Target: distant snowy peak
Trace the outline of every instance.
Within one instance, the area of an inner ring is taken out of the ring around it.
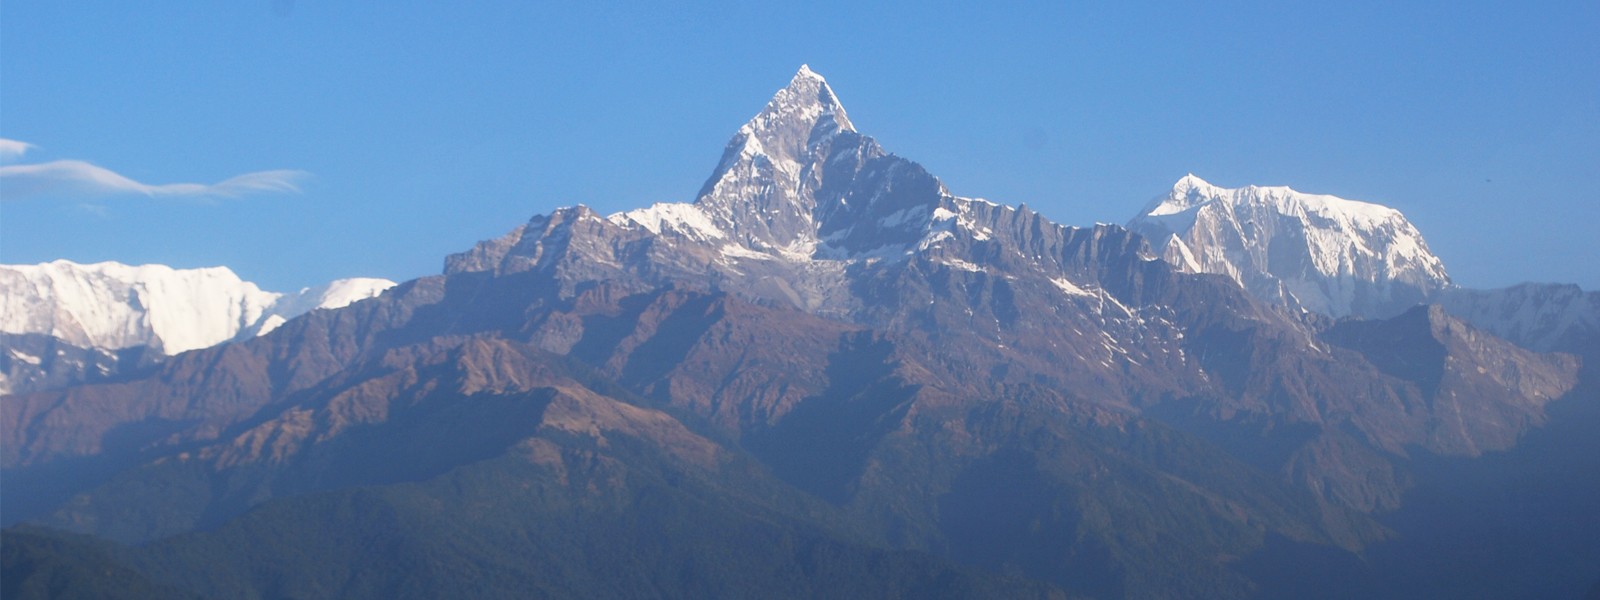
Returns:
[[[325,285],[304,289],[299,293],[303,297],[314,298],[315,302],[306,310],[343,308],[358,301],[376,297],[386,290],[395,286],[396,282],[387,279],[358,277],[335,280]]]
[[[327,284],[306,288],[294,293],[281,295],[258,324],[243,330],[239,336],[252,337],[268,333],[292,318],[313,310],[341,308],[362,300],[377,296],[397,284],[393,281],[377,278],[348,278],[333,281]]]
[[[1145,211],[1143,218],[1173,223],[1187,223],[1206,210],[1238,212],[1265,208],[1280,214],[1304,219],[1308,216],[1328,220],[1317,224],[1324,227],[1349,232],[1377,229],[1386,223],[1406,222],[1403,215],[1393,208],[1371,203],[1344,199],[1333,196],[1302,193],[1285,186],[1249,186],[1233,189],[1218,187],[1192,174],[1180,178],[1168,194],[1153,201]]]
[[[110,262],[84,265],[60,260],[37,265],[0,265],[0,331],[20,334],[33,333],[49,335],[77,346],[110,350],[143,346],[171,354],[202,348],[233,339],[243,332],[265,332],[283,321],[315,308],[342,306],[392,287],[393,282],[377,279],[342,280],[288,295],[263,290],[224,267],[177,269],[162,265],[133,266]]]
[[[1214,201],[1227,195],[1228,190],[1214,186],[1191,173],[1178,180],[1168,194],[1153,201],[1143,213],[1148,216],[1166,216],[1190,211],[1203,204]]]
[[[1324,195],[1302,193],[1286,187],[1251,186],[1231,189],[1215,186],[1191,174],[1179,179],[1169,193],[1152,201],[1128,226],[1150,239],[1167,261],[1187,270],[1229,275],[1260,297],[1276,300],[1291,296],[1301,307],[1331,315],[1392,316],[1451,284],[1442,262],[1429,250],[1420,233],[1399,211],[1385,206]]]
[[[242,280],[226,267],[181,270],[161,265],[132,266],[111,262],[83,265],[61,260],[43,264],[0,266],[0,330],[10,333],[39,333],[53,336],[80,347],[109,349],[148,346],[170,354],[208,346],[233,338],[237,332],[262,318],[279,296]]]

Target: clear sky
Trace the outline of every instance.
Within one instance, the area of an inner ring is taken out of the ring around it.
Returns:
[[[805,62],[829,79],[858,129],[937,174],[958,194],[1032,206],[1063,224],[1122,223],[1188,171],[1221,186],[1276,185],[1391,205],[1412,218],[1459,284],[1485,288],[1530,280],[1600,285],[1600,3],[1590,0],[1515,2],[1105,2],[993,3],[723,2],[671,7],[605,3],[244,0],[236,2],[78,2],[7,0],[0,4],[0,137],[32,146],[0,145],[6,166],[43,165],[0,191],[0,261],[105,260],[193,267],[222,264],[271,290],[289,290],[349,275],[403,279],[439,272],[443,257],[558,206],[583,203],[604,212],[692,198],[730,137]]]

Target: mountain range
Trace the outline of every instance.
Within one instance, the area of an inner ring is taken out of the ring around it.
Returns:
[[[1600,422],[1596,294],[1554,284],[1475,292],[1454,286],[1415,228],[1391,208],[1278,188],[1223,189],[1188,175],[1125,226],[1065,227],[1032,210],[952,194],[936,176],[858,132],[826,80],[805,66],[730,141],[696,199],[603,216],[581,205],[549,212],[444,260],[444,269],[336,310],[302,310],[266,327],[271,311],[224,296],[229,334],[97,379],[58,377],[0,403],[7,596],[47,595],[60,578],[96,590],[223,597],[1051,597],[1142,598],[1578,596],[1600,581],[1600,453],[1588,432]],[[29,332],[49,343],[102,345],[35,324]],[[154,299],[106,323],[156,323]],[[179,349],[153,326],[129,346]]]
[[[59,260],[37,265],[0,265],[0,338],[7,350],[0,356],[0,394],[45,389],[135,370],[164,356],[267,333],[289,319],[316,309],[335,309],[378,294],[394,285],[393,281],[371,278],[342,279],[293,293],[270,292],[240,278],[226,267],[175,269],[162,265],[133,266],[110,262],[85,265]]]

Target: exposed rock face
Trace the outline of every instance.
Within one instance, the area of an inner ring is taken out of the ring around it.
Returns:
[[[1600,292],[1585,292],[1575,285],[1528,283],[1496,290],[1481,290],[1458,288],[1446,290],[1436,296],[1435,301],[1448,312],[1498,336],[1533,350],[1590,353],[1600,351]]]
[[[1379,403],[1362,412],[1363,418],[1397,424],[1409,419],[1427,433],[1422,446],[1440,454],[1472,454],[1511,447],[1521,433],[1543,422],[1542,405],[1560,397],[1572,388],[1580,362],[1570,355],[1541,355],[1518,347],[1451,316],[1437,306],[1418,307],[1389,321],[1351,321],[1338,324],[1324,336],[1332,343],[1354,350],[1385,374],[1407,383],[1431,410],[1383,410],[1396,404]],[[1395,439],[1392,450],[1399,452],[1399,443],[1415,443],[1415,439]]]
[[[129,377],[146,370],[162,360],[164,356],[151,348],[140,346],[117,351],[79,347],[47,335],[0,333],[0,395],[58,389],[84,383],[93,383]]]

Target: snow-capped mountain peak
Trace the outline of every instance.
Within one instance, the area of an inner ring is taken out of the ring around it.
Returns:
[[[1451,284],[1441,261],[1431,253],[1418,230],[1398,211],[1389,207],[1327,195],[1309,194],[1280,186],[1218,187],[1190,174],[1178,180],[1170,192],[1153,200],[1128,226],[1149,238],[1168,261],[1185,268],[1230,276],[1261,297],[1278,300],[1291,296],[1304,308],[1336,316],[1354,315],[1391,316]]]
[[[1341,224],[1368,226],[1380,222],[1403,217],[1399,211],[1383,205],[1340,198],[1335,196],[1302,193],[1285,186],[1263,186],[1251,185],[1236,189],[1221,188],[1192,174],[1188,174],[1176,182],[1169,194],[1154,199],[1143,213],[1142,217],[1165,217],[1171,215],[1191,217],[1193,212],[1208,205],[1221,204],[1223,209],[1235,210],[1242,205],[1257,205],[1268,206],[1283,214],[1312,214],[1336,220]]]
[[[741,132],[749,132],[756,138],[770,143],[784,129],[794,126],[809,130],[819,127],[825,132],[830,130],[855,131],[844,108],[825,78],[813,71],[806,65],[802,65],[785,88],[778,91],[765,107],[742,128]],[[775,150],[792,149],[794,145],[777,144]],[[810,140],[794,140],[802,143]]]
[[[1164,197],[1159,197],[1145,210],[1144,214],[1151,215],[1163,215],[1179,213],[1190,209],[1194,206],[1218,195],[1219,188],[1190,173],[1177,181],[1168,195]]]
[[[161,265],[127,265],[111,262],[82,265],[63,260],[43,264],[0,266],[0,304],[0,330],[10,333],[45,333],[82,347],[116,349],[146,345],[170,354],[212,345],[232,338],[238,331],[262,318],[280,295],[262,290],[224,267],[181,270]]]
[[[313,310],[342,308],[358,301],[374,297],[396,284],[390,280],[378,278],[347,278],[333,281],[322,285],[304,288],[297,292],[281,295],[257,324],[241,331],[236,337],[265,335],[290,319]]]
[[[869,145],[857,132],[826,79],[803,65],[791,80],[771,98],[762,111],[739,128],[726,147],[719,162],[695,201],[718,229],[729,234],[744,247],[763,252],[807,254],[815,245],[815,194],[829,159],[840,152],[859,155],[870,152]]]
[[[805,77],[812,78],[819,80],[825,80],[821,75],[810,69],[809,64],[802,64],[797,71],[795,78]]]
[[[629,269],[639,264],[639,253],[675,250],[669,263],[688,272],[716,272],[721,279],[807,279],[809,291],[777,290],[782,299],[832,294],[819,272],[831,277],[852,261],[899,261],[955,243],[983,242],[996,235],[997,222],[1014,218],[1014,209],[983,200],[957,197],[921,165],[885,151],[875,140],[857,131],[825,78],[803,65],[785,88],[779,89],[759,114],[737,130],[694,203],[662,203],[585,222],[570,208],[535,218],[502,238],[487,241],[446,260],[446,273],[488,270],[504,273],[535,269]],[[561,257],[580,254],[590,260],[581,268]],[[650,277],[660,276],[661,266],[654,264]],[[802,298],[796,306],[815,304]]]
[[[33,333],[49,335],[79,347],[109,350],[145,346],[170,354],[207,347],[247,334],[263,333],[290,318],[313,309],[338,307],[372,296],[395,284],[388,280],[364,278],[340,280],[291,294],[266,291],[224,267],[177,269],[163,265],[129,265],[113,262],[83,264],[59,260],[36,265],[0,265],[0,331],[20,334]]]
[[[834,92],[822,76],[803,65],[786,87],[778,91],[761,111],[742,126],[728,145],[718,170],[722,170],[743,158],[763,156],[779,167],[788,167],[804,160],[808,152],[816,143],[842,131],[855,132],[854,127]]]

